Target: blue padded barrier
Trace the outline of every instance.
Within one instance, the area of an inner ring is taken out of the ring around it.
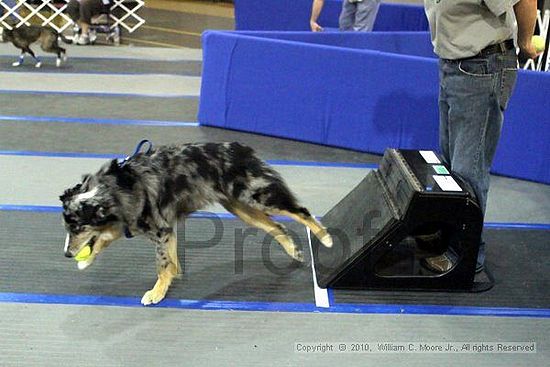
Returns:
[[[289,31],[309,31],[309,21],[311,13],[312,0],[235,0],[235,18],[236,30],[266,30]],[[374,26],[374,31],[428,31],[428,23],[422,6],[406,4],[381,3]],[[327,28],[338,28],[338,20],[342,7],[342,0],[326,0],[318,23]]]
[[[497,174],[525,179],[550,184],[550,73],[520,70],[517,83],[505,114],[504,123],[501,137],[492,168],[492,172]]]
[[[431,52],[429,33],[332,33],[315,34],[307,32],[207,32],[203,36],[203,72],[199,110],[199,122],[203,125],[214,126],[381,154],[388,147],[416,149],[438,149],[437,61]],[[522,71],[505,118],[504,129],[494,165],[494,173],[542,182],[550,183],[549,163],[550,151],[547,114],[550,110],[550,74]]]
[[[426,32],[371,32],[367,38],[360,32],[334,32],[330,33],[308,32],[291,32],[269,31],[240,31],[232,33],[256,37],[276,39],[296,42],[364,50],[374,50],[391,53],[436,58],[431,42],[425,42],[430,35]]]
[[[429,26],[425,11],[423,6],[409,4],[381,3],[374,26],[373,31],[429,31]]]

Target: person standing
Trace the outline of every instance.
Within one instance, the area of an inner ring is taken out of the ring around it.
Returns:
[[[342,9],[339,19],[339,27],[340,31],[372,31],[381,0],[343,0]],[[312,9],[310,20],[310,27],[313,32],[323,31],[323,29],[318,23],[318,19],[324,5],[324,0],[313,0]]]
[[[524,57],[533,58],[538,55],[531,43],[537,15],[537,0],[424,0],[425,10],[429,22],[434,52],[439,56],[439,143],[442,156],[453,172],[465,180],[473,189],[484,216],[486,207],[491,166],[500,136],[503,120],[503,116],[516,82],[518,61],[514,39]],[[456,261],[448,250],[442,255],[424,259],[423,265],[433,271],[440,273],[450,270]],[[482,271],[485,259],[485,245],[482,240],[478,255],[476,272]]]
[[[80,34],[75,34],[74,43],[81,45],[87,45],[94,42],[93,36],[90,31],[90,26],[92,21],[92,17],[96,16],[104,12],[106,12],[110,5],[110,0],[69,0],[65,11],[78,27]]]

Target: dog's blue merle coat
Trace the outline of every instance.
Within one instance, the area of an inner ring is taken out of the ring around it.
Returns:
[[[116,159],[104,166],[94,175],[86,175],[82,183],[71,189],[67,190],[61,198],[64,204],[64,218],[66,223],[74,229],[85,224],[100,225],[119,221],[132,235],[140,233],[161,237],[164,232],[171,231],[176,219],[203,208],[209,204],[219,202],[231,211],[231,202],[237,201],[269,214],[281,210],[302,215],[309,216],[308,210],[300,206],[278,173],[257,157],[251,148],[237,143],[206,143],[158,147],[147,153],[138,153],[121,166]],[[94,188],[98,190],[91,199],[84,202],[71,202],[71,198],[80,193],[88,192]]]

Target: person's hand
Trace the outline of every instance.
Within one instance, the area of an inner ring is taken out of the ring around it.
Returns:
[[[314,21],[310,21],[310,26],[312,31],[315,32],[322,32],[323,30],[323,29],[318,23]]]
[[[534,59],[542,54],[542,52],[537,52],[531,41],[531,39],[527,40],[529,41],[523,42],[519,42],[518,47],[519,45],[520,51],[520,58],[530,59]]]

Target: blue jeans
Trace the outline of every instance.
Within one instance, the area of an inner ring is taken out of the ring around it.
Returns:
[[[344,0],[342,10],[339,19],[339,29],[342,31],[372,31],[375,20],[377,15],[381,0],[364,0],[356,2],[351,2],[348,0]]]
[[[503,120],[503,113],[506,108],[516,82],[518,61],[515,50],[509,50],[504,53],[497,53],[486,56],[457,60],[440,59],[439,64],[440,89],[439,94],[439,108],[440,116],[439,139],[441,153],[453,172],[458,174],[472,186],[483,214],[485,214],[490,175],[490,169],[500,136]],[[482,240],[478,257],[478,264],[483,264],[485,259],[485,247]]]

